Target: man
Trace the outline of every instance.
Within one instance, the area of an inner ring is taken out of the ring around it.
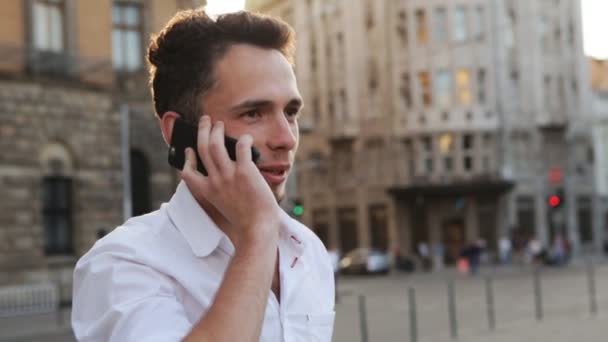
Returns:
[[[72,321],[76,338],[86,341],[331,341],[334,312],[333,271],[327,253],[319,239],[308,229],[283,212],[277,203],[284,197],[286,180],[298,145],[298,114],[302,105],[292,67],[293,31],[280,20],[244,12],[224,15],[212,20],[201,10],[179,12],[151,42],[148,52],[155,109],[165,141],[169,143],[176,117],[198,124],[197,152],[188,148],[181,182],[171,200],[155,212],[131,219],[101,240],[78,262],[74,274],[74,301]],[[230,160],[224,146],[224,134],[238,138],[236,163]],[[197,171],[195,152],[199,155],[208,172],[207,177]],[[261,157],[256,166],[251,157],[252,144],[260,151]]]

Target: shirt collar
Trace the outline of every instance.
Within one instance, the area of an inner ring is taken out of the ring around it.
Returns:
[[[215,223],[201,207],[192,195],[184,181],[180,181],[175,193],[168,204],[168,212],[171,220],[186,240],[193,252],[198,257],[205,257],[209,255],[221,246],[227,253],[234,255],[234,247],[226,235]]]
[[[226,235],[200,206],[192,195],[184,181],[181,181],[168,204],[168,213],[171,220],[186,240],[193,252],[198,257],[205,257],[211,254],[219,247],[229,254],[234,256],[234,246]],[[306,244],[300,223],[291,218],[285,211],[281,210],[281,217],[282,225],[279,236],[290,248],[295,257],[301,258],[305,248]]]

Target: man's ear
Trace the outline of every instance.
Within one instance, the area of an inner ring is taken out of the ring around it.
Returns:
[[[166,111],[159,120],[159,123],[164,140],[168,147],[170,144],[175,120],[181,115],[173,111]]]

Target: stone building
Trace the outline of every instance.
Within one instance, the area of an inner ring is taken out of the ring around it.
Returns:
[[[149,95],[144,55],[151,32],[157,32],[178,9],[203,5],[205,1],[153,0],[80,1],[72,0],[13,0],[0,2],[0,20],[4,23],[0,35],[0,147],[0,187],[3,197],[0,203],[0,285],[48,282],[67,284],[63,294],[68,296],[74,262],[101,236],[123,222],[126,217],[154,210],[172,194],[177,179],[166,162],[166,148],[162,140]]]
[[[599,247],[603,241],[605,208],[593,188],[593,143],[589,133],[590,89],[587,60],[583,54],[580,1],[576,0],[458,0],[403,0],[393,1],[353,0],[249,0],[247,8],[283,17],[296,28],[297,38],[296,72],[306,105],[302,121],[302,143],[298,161],[297,196],[305,205],[303,218],[328,245],[336,245],[344,252],[363,245],[413,255],[420,243],[445,245],[447,262],[453,261],[464,244],[482,237],[493,250],[499,238],[517,232],[526,237],[536,236],[546,247],[558,232],[570,238],[576,251],[582,246]],[[549,196],[557,196],[561,203],[554,209],[548,203]]]

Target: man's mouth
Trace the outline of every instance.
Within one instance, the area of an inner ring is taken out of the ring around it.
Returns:
[[[263,176],[267,182],[271,185],[278,185],[282,183],[286,180],[290,168],[290,164],[273,164],[271,165],[263,165],[258,167]]]

